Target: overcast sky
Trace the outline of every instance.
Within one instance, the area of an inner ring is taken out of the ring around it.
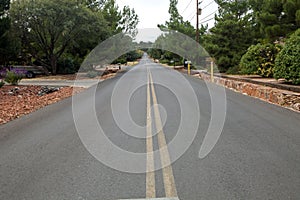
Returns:
[[[169,4],[169,0],[115,0],[121,9],[124,5],[129,5],[130,7],[135,9],[139,17],[140,21],[138,28],[142,29],[145,28],[156,28],[158,24],[164,24],[170,17],[168,12]],[[195,27],[196,23],[196,0],[178,0],[178,9],[180,13],[184,18],[184,20],[190,21]],[[211,28],[215,21],[210,19],[214,17],[214,12],[216,12],[218,7],[214,0],[202,0],[201,6],[199,7],[204,8],[201,16],[199,16],[200,22],[205,22],[204,24],[208,23]],[[208,22],[204,21],[209,20]]]

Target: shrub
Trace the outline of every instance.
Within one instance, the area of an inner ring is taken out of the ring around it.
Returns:
[[[239,66],[233,66],[235,67],[230,67],[226,72],[226,74],[240,74],[240,70],[241,71]]]
[[[18,84],[21,80],[23,78],[26,76],[26,71],[22,70],[14,69],[10,71],[7,71],[6,75],[5,76],[4,81],[12,85],[18,85]]]
[[[280,51],[282,46],[270,44],[256,44],[258,45],[253,45],[249,47],[248,51],[243,55],[241,60],[240,63],[240,69],[241,74],[257,74],[262,76],[263,77],[273,77],[274,68],[275,64],[275,59],[277,55]]]
[[[160,59],[160,63],[165,64],[169,64],[170,62],[170,61],[166,59],[162,59],[161,61]]]
[[[0,88],[4,86],[5,84],[3,80],[1,80],[0,83]]]
[[[6,68],[0,68],[0,78],[4,78],[6,76],[7,70]]]
[[[73,74],[77,72],[80,66],[80,65],[75,59],[69,58],[63,58],[58,61],[58,66],[57,73],[60,74]]]
[[[274,76],[276,79],[283,78],[287,80],[287,81],[291,81],[294,84],[300,84],[300,33],[300,29],[298,29],[287,41],[281,52],[278,55],[275,62]]]
[[[87,72],[87,77],[92,78],[94,78],[98,76],[98,73],[95,71],[91,71],[93,70]]]
[[[126,59],[125,55],[122,56],[112,62],[112,64],[116,64],[120,63],[123,64],[127,63],[127,57]]]
[[[143,52],[139,50],[135,50],[137,51],[132,51],[127,53],[126,56],[128,62],[132,62],[137,60],[139,59],[143,56]]]

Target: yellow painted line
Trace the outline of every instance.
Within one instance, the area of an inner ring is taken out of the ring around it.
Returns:
[[[147,85],[147,138],[146,142],[147,150],[147,163],[146,182],[146,198],[156,198],[155,181],[154,160],[153,149],[153,143],[152,128],[151,109],[151,102],[150,85],[149,72],[148,70],[147,76],[148,80]]]
[[[174,177],[170,159],[169,152],[167,146],[165,135],[163,131],[163,129],[159,110],[157,102],[157,99],[155,91],[151,72],[149,69],[150,79],[150,83],[151,87],[152,95],[154,110],[154,116],[155,120],[156,128],[158,132],[158,141],[161,160],[161,164],[165,167],[162,169],[163,173],[163,178],[165,190],[165,194],[167,198],[173,197],[177,197],[177,192]]]

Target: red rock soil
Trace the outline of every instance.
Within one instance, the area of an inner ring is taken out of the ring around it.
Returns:
[[[4,85],[0,90],[0,125],[8,122],[35,111],[43,107],[57,102],[73,95],[73,89],[75,94],[84,90],[84,88],[61,87],[60,90],[43,96],[39,96],[38,93],[42,87],[40,86],[14,86]],[[62,75],[58,76],[39,77],[35,79],[44,79],[71,80],[80,79],[84,79],[87,77],[79,77],[75,75]],[[104,75],[100,77],[94,77],[103,80],[113,77],[117,74],[115,72]],[[16,87],[20,89],[14,94],[9,94],[10,91]]]
[[[43,96],[39,96],[38,93],[42,87],[40,86],[14,86],[4,85],[0,90],[0,124],[4,124],[10,121],[35,111],[43,107],[57,102],[73,95],[73,87],[64,87],[60,88],[60,90]],[[83,88],[74,88],[74,93],[77,93],[83,90]],[[9,94],[10,91],[16,87],[19,89],[13,94]]]

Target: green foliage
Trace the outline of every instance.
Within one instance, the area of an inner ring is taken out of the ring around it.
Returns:
[[[110,29],[111,35],[114,35],[119,33],[122,32],[129,35],[134,38],[136,36],[137,32],[137,25],[139,21],[137,14],[136,14],[134,9],[130,9],[130,7],[125,5],[121,11],[119,11],[119,7],[116,5],[116,1],[114,0],[107,0],[104,5],[102,10],[103,14],[104,17],[107,22]]]
[[[2,79],[0,82],[0,88],[4,86],[5,84],[5,83]]]
[[[10,26],[10,21],[7,15],[6,16],[8,9],[9,11],[10,4],[10,0],[1,0],[0,3],[0,40],[1,38],[0,42],[3,38],[1,37],[3,37],[5,33],[9,30]]]
[[[183,17],[179,14],[179,12],[177,8],[178,0],[170,0],[170,4],[169,9],[170,18],[168,22],[167,20],[164,25],[158,25],[159,28],[163,31],[169,30],[178,31],[193,38],[195,38],[196,34],[196,31],[189,21],[184,21]]]
[[[127,62],[131,62],[135,61],[139,59],[143,56],[143,51],[137,50],[135,51],[131,51],[126,54],[126,58]]]
[[[92,78],[94,78],[98,76],[98,73],[95,71],[92,70],[87,72],[87,77]]]
[[[127,62],[131,62],[135,61],[139,59],[143,56],[143,51],[137,50],[133,51],[131,51],[123,55],[117,59],[112,62],[112,64],[126,64]]]
[[[72,74],[76,73],[79,69],[80,65],[77,61],[70,56],[70,57],[63,58],[58,61],[58,74]]]
[[[300,33],[300,29],[298,29],[287,41],[281,52],[278,55],[275,61],[275,68],[274,75],[276,79],[283,78],[287,80],[288,81],[292,81],[293,84],[300,84]]]
[[[226,74],[231,74],[236,75],[237,74],[241,74],[241,72],[239,71],[241,71],[239,66],[234,66],[236,67],[232,67],[227,70]]]
[[[12,85],[18,85],[18,84],[25,76],[25,74],[20,73],[13,71],[7,71],[6,75],[4,79],[4,81]]]
[[[96,67],[102,67],[107,65],[111,63],[117,58],[121,56],[120,53],[130,52],[132,49],[136,48],[134,45],[133,40],[130,36],[121,33],[121,34],[116,35],[113,37],[104,42],[105,46],[104,48],[103,44],[99,45],[95,48],[93,50],[86,58],[81,65],[80,71],[88,71]]]
[[[13,34],[10,30],[10,27],[11,19],[9,18],[8,11],[10,7],[10,0],[1,0],[0,3],[0,63],[6,65],[7,65],[9,61],[12,57],[16,56],[18,47],[16,43],[14,42],[13,38]]]
[[[250,45],[253,44],[255,36],[253,28],[252,16],[250,12],[250,8],[247,1],[232,1],[218,0],[217,2],[219,5],[219,15],[215,17],[216,21],[216,25],[210,30],[210,34],[207,34],[204,39],[204,45],[205,49],[209,52],[211,56],[215,58],[217,64],[220,72],[225,72],[231,68],[236,68],[239,64],[240,60],[242,56],[247,50]]]
[[[219,14],[215,17],[216,21],[215,27],[210,30],[210,34],[207,34],[204,39],[204,46],[211,56],[215,58],[217,64],[221,72],[228,72],[232,73],[238,71],[242,56],[245,54],[250,46],[259,42],[264,43],[272,43],[276,41],[280,41],[295,31],[300,25],[300,0],[247,0],[243,1],[221,0],[215,0],[219,6]],[[265,76],[271,76],[272,72],[268,63],[266,62],[256,71],[261,70],[257,72]],[[249,67],[243,73],[252,73],[256,70]],[[273,60],[271,66],[274,63]]]
[[[269,42],[272,42],[293,32],[300,27],[299,20],[300,4],[300,0],[259,0],[250,0],[250,4],[252,5],[254,17],[259,30],[261,34],[263,39]]]
[[[73,0],[20,0],[18,1],[13,1],[10,11],[13,23],[13,27],[14,29],[22,40],[23,48],[35,58],[45,62],[46,65],[51,69],[53,74],[57,74],[57,62],[66,50],[80,34],[82,30],[92,28],[97,24],[94,23],[99,21],[96,15],[89,9]],[[46,59],[40,59],[44,57]]]
[[[0,64],[7,65],[14,63],[17,64],[31,64],[36,63],[47,67],[53,74],[60,73],[71,73],[75,72],[86,57],[97,45],[111,36],[121,32],[134,37],[136,34],[136,28],[138,21],[138,17],[134,10],[127,6],[119,10],[115,0],[19,0],[17,1],[3,0],[0,3]]]
[[[206,66],[206,58],[209,57],[207,52],[199,45],[194,45],[196,44],[194,40],[186,35],[183,34],[176,31],[169,31],[159,36],[155,42],[152,47],[149,51],[151,57],[155,59],[166,60],[170,61],[172,60],[178,63],[186,58],[194,63],[195,67]]]
[[[154,59],[160,59],[162,57],[163,53],[164,52],[160,49],[156,49],[153,48],[149,49],[147,53]]]
[[[96,12],[100,10],[103,6],[104,7],[105,4],[107,0],[77,0],[80,2],[88,8]]]
[[[13,1],[10,11],[13,23],[13,31],[17,33],[22,43],[22,52],[21,56],[26,60],[32,60],[32,57],[39,62],[46,66],[55,74],[62,70],[57,67],[62,57],[70,54],[73,60],[83,61],[87,54],[101,42],[113,35],[122,31],[132,33],[136,26],[137,15],[126,6],[124,16],[118,10],[114,0],[105,1],[87,0],[20,0],[18,1]],[[121,21],[125,15],[127,18]]]
[[[262,44],[258,43],[260,44],[250,46],[246,54],[244,54],[241,60],[240,65],[240,69],[242,74],[257,74],[262,76],[263,77],[273,77],[274,67],[275,63],[275,59],[278,53],[280,52],[281,48],[280,46],[271,44]]]
[[[133,38],[135,38],[137,34],[137,26],[139,22],[139,19],[134,9],[130,9],[130,7],[128,6],[124,6],[122,11],[121,14],[122,17],[120,21],[119,22],[119,26],[121,29],[123,33],[128,34]]]
[[[160,63],[165,64],[170,64],[170,61],[166,59],[162,59],[161,61],[160,59]]]
[[[102,11],[104,18],[107,22],[109,29],[111,33],[111,35],[114,35],[119,33],[122,31],[121,28],[120,26],[119,28],[119,23],[122,18],[122,16],[120,12],[118,11],[119,7],[116,5],[116,1],[114,0],[107,0],[104,5],[102,9]]]
[[[178,0],[170,0],[170,4],[169,9],[170,19],[163,24],[158,25],[161,31],[162,31],[168,34],[164,35],[160,35],[155,42],[153,49],[149,50],[149,54],[152,58],[157,59],[168,60],[172,60],[176,62],[183,60],[183,56],[187,53],[187,49],[194,48],[189,46],[191,45],[195,46],[195,43],[189,44],[186,39],[180,40],[177,33],[181,33],[193,39],[197,38],[196,37],[196,31],[192,24],[188,21],[184,21],[183,17],[180,14],[177,8]],[[180,50],[182,52],[172,52],[161,49],[171,46],[176,47],[180,47],[185,48]],[[205,35],[204,34],[207,29],[207,26],[201,25],[199,32],[199,36]],[[195,58],[192,59],[196,60]]]
[[[127,60],[126,55],[122,55],[122,56],[113,61],[112,64],[120,64],[118,63],[122,64],[126,64],[127,62]]]
[[[300,24],[300,8],[298,11],[297,9],[296,16],[296,23],[299,28]]]

